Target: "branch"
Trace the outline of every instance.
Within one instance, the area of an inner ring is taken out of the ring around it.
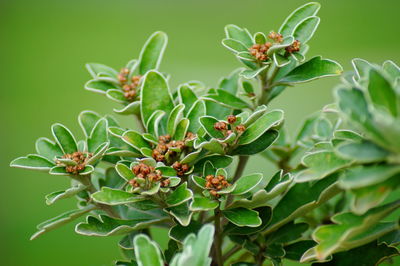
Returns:
[[[221,213],[219,208],[218,208],[214,210],[215,216],[215,229],[214,244],[215,256],[216,262],[218,266],[223,266],[222,247],[222,234],[220,221],[221,219]]]

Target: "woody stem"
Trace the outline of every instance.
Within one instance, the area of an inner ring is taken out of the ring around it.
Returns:
[[[221,212],[219,208],[218,208],[214,210],[214,216],[215,230],[214,243],[215,259],[218,266],[223,266],[222,251],[222,240],[221,221]]]

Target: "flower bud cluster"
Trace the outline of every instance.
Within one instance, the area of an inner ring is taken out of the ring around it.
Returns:
[[[190,170],[190,168],[188,164],[183,164],[179,162],[177,162],[177,161],[173,163],[172,166],[177,172],[178,177],[179,176],[182,176]]]
[[[300,41],[296,40],[291,44],[291,45],[285,48],[287,53],[291,53],[298,52],[300,51],[301,43]]]
[[[66,154],[61,157],[64,159],[69,159],[75,162],[77,164],[75,165],[67,165],[66,167],[66,171],[69,173],[76,175],[83,171],[85,169],[87,160],[93,155],[90,153],[86,153],[77,151],[77,152],[72,153],[70,154]],[[63,163],[59,161],[57,161],[58,166],[59,165],[63,165]]]
[[[221,121],[215,123],[214,125],[214,129],[218,131],[220,131],[224,133],[224,136],[227,136],[234,132],[238,134],[239,135],[243,133],[246,129],[247,128],[243,125],[242,124],[235,126],[234,125],[237,121],[237,117],[233,115],[229,115],[227,118],[227,122]]]
[[[134,100],[137,95],[137,90],[136,90],[139,84],[141,76],[140,75],[134,76],[133,75],[130,81],[128,79],[130,72],[128,68],[122,68],[118,76],[118,79],[122,88],[124,93],[124,97],[129,101],[134,101]]]
[[[158,162],[162,162],[173,167],[177,172],[178,176],[183,176],[187,172],[188,172],[190,168],[188,164],[181,164],[177,159],[180,157],[181,153],[188,149],[186,142],[195,138],[195,134],[188,132],[184,140],[172,140],[171,136],[169,135],[160,136],[158,140],[159,141],[155,148],[153,149],[152,153],[152,157]],[[179,149],[179,152],[173,149]]]
[[[229,184],[225,177],[222,175],[215,176],[213,175],[207,175],[206,178],[206,188],[209,190],[211,195],[215,197],[219,197],[219,195],[217,192],[231,185],[232,184]]]
[[[273,41],[274,42],[267,42],[264,44],[255,44],[249,48],[249,50],[250,54],[254,56],[258,61],[265,61],[269,60],[269,57],[267,53],[270,48],[272,47],[273,43],[282,43],[283,41],[283,36],[280,34],[272,31],[268,36],[269,39]]]
[[[152,153],[152,157],[158,162],[162,162],[166,163],[166,156],[168,152],[168,156],[174,156],[176,152],[169,149],[172,148],[177,148],[181,150],[185,149],[185,142],[183,141],[179,141],[171,140],[171,136],[169,135],[163,135],[165,136],[160,136],[158,142],[157,146],[153,149]]]
[[[255,44],[252,46],[251,46],[249,50],[250,54],[254,56],[257,60],[262,61],[266,61],[270,58],[269,57],[267,54],[268,51],[272,44],[271,42],[267,42],[264,44]]]
[[[133,167],[132,172],[135,174],[136,178],[130,180],[128,183],[134,187],[151,188],[154,183],[159,182],[161,183],[161,187],[165,187],[169,185],[170,181],[171,180],[163,178],[162,173],[160,170],[156,170],[154,167],[147,165],[143,163],[139,163]]]

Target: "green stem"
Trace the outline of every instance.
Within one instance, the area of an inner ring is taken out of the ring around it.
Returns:
[[[248,162],[249,158],[249,156],[240,155],[239,158],[238,164],[233,178],[232,181],[232,183],[236,182],[242,175]],[[225,206],[229,206],[232,202],[233,200],[233,196],[231,195],[229,195],[226,202]]]
[[[249,159],[249,156],[248,156],[243,155],[239,156],[239,159],[237,167],[232,181],[233,182],[237,181],[242,175],[244,171],[246,166]]]
[[[264,72],[262,72],[259,76],[259,78],[261,82],[261,92],[262,92],[258,102],[258,105],[267,104],[269,103],[269,99],[268,101],[270,91],[273,90],[271,89],[277,85],[272,83],[278,73],[279,69],[279,68],[275,66],[270,75],[268,77],[268,71]]]
[[[242,247],[238,245],[236,245],[229,250],[223,255],[223,261],[226,261],[227,260],[232,256],[242,249]]]
[[[221,212],[219,208],[218,208],[214,210],[215,217],[214,215],[215,229],[214,243],[215,259],[218,266],[223,266],[222,247],[222,240],[221,221]]]

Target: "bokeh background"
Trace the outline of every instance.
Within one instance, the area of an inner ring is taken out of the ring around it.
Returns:
[[[28,241],[35,228],[36,224],[74,207],[74,200],[66,200],[49,207],[44,204],[44,194],[64,188],[69,184],[67,178],[9,168],[9,162],[14,158],[34,151],[34,141],[41,136],[50,136],[50,124],[60,121],[78,133],[77,116],[81,110],[90,109],[103,114],[112,112],[112,108],[116,106],[104,97],[84,90],[82,85],[90,78],[83,65],[87,62],[101,62],[119,69],[130,59],[136,58],[145,39],[155,30],[163,30],[169,34],[169,42],[161,69],[172,74],[171,85],[176,86],[180,83],[193,79],[200,80],[211,86],[216,85],[221,75],[226,75],[240,65],[220,43],[224,35],[223,26],[229,23],[234,23],[248,28],[251,32],[277,30],[285,17],[296,7],[307,2],[303,0],[211,0],[194,1],[185,0],[34,0],[0,0],[0,87],[1,145],[0,160],[1,174],[0,185],[0,265],[111,265],[112,260],[121,257],[116,244],[118,238],[100,238],[80,236],[74,233],[72,224],[47,234],[34,241]],[[336,0],[332,1],[322,1],[321,24],[311,43],[310,55],[319,55],[336,60],[349,70],[351,58],[358,57],[380,63],[389,58],[400,64],[399,45],[400,41],[399,18],[400,0],[366,0],[360,1]],[[286,111],[286,124],[290,132],[294,131],[304,117],[332,101],[332,89],[339,78],[329,78],[286,90],[272,105]],[[274,170],[271,166],[263,164],[256,158],[251,161],[248,171],[261,171],[268,174]],[[125,126],[135,126],[132,118],[118,117]],[[161,244],[165,245],[164,232],[159,231]]]

